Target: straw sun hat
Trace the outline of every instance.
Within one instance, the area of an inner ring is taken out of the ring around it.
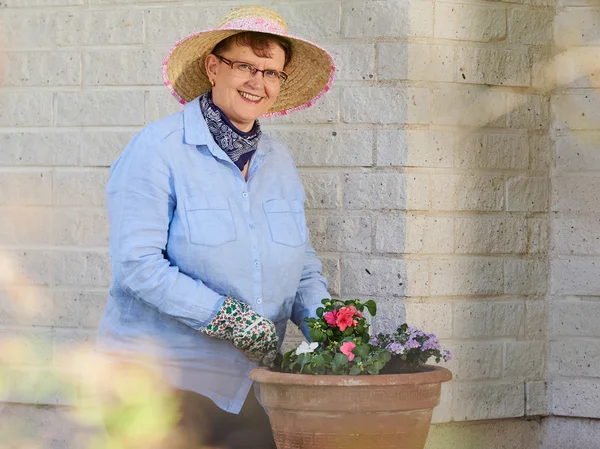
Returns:
[[[233,35],[246,31],[253,31],[281,36],[291,41],[292,59],[284,70],[289,77],[282,87],[276,101],[266,116],[283,115],[312,106],[319,99],[330,89],[334,77],[335,67],[333,59],[329,53],[315,44],[303,39],[289,35],[286,22],[278,13],[265,7],[253,6],[243,6],[232,10],[223,17],[216,28],[192,34],[176,43],[170,51],[163,64],[163,76],[165,84],[180,103],[184,104],[208,91],[211,87],[205,68],[205,59],[219,42]]]

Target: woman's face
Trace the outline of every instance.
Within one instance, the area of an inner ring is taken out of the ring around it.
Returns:
[[[213,102],[222,110],[230,121],[242,131],[250,131],[256,119],[266,113],[273,105],[280,91],[279,82],[272,85],[265,84],[262,73],[257,71],[251,79],[244,79],[234,75],[233,69],[214,55],[210,54],[206,60],[206,69],[210,80],[214,82],[212,93]],[[261,70],[272,70],[283,71],[285,60],[285,51],[278,45],[272,44],[269,51],[272,57],[262,57],[255,54],[251,47],[234,44],[227,51],[219,55],[233,62],[245,62]]]

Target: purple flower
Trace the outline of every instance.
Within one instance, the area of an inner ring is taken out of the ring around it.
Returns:
[[[375,336],[371,337],[371,338],[369,343],[374,346],[378,346],[379,344],[379,339]]]
[[[404,345],[406,349],[415,349],[420,347],[421,346],[419,342],[411,338],[411,339],[406,342],[405,345]]]
[[[401,355],[405,352],[405,348],[402,344],[395,342],[388,344],[386,348],[387,349],[393,354],[397,355]]]
[[[437,339],[428,339],[423,343],[422,348],[424,350],[441,350],[441,347]]]
[[[446,362],[452,359],[452,355],[449,350],[444,350],[442,353],[442,357]]]

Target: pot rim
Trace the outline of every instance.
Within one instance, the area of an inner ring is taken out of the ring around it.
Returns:
[[[266,367],[258,367],[253,369],[249,374],[250,379],[262,384],[275,384],[315,386],[324,386],[328,387],[332,386],[343,387],[366,386],[385,386],[417,384],[428,384],[445,382],[452,380],[452,373],[446,368],[433,365],[421,365],[430,369],[424,372],[393,374],[350,376],[352,375],[315,375],[275,372]]]

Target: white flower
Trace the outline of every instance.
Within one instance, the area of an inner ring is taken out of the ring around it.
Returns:
[[[314,342],[309,344],[306,342],[302,342],[298,347],[295,352],[296,355],[298,355],[315,352],[313,351],[318,347],[318,343]]]

